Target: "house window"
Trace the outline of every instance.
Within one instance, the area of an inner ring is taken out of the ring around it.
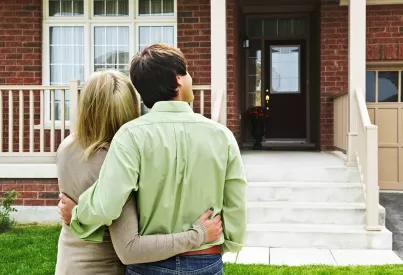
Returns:
[[[385,70],[370,70],[366,72],[366,101],[369,103],[391,103],[402,102],[402,81],[398,81],[403,78],[403,70],[392,70],[389,69]]]
[[[44,85],[68,85],[70,80],[78,80],[83,84],[88,77],[95,71],[106,69],[115,69],[129,75],[130,58],[147,45],[160,42],[176,46],[176,29],[177,25],[176,12],[176,0],[43,0],[44,27],[43,34],[44,40],[43,79]],[[55,120],[60,120],[61,91],[55,91]],[[69,91],[65,91],[66,106],[65,119],[69,121]],[[50,121],[50,95],[46,95],[45,107]],[[147,112],[147,108],[142,105],[143,113]]]

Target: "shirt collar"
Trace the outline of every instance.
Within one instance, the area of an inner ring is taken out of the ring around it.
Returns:
[[[190,104],[182,101],[162,101],[160,102],[155,103],[151,110],[151,112],[193,112],[192,108],[188,105]]]

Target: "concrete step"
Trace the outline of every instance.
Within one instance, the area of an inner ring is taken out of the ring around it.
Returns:
[[[317,164],[311,165],[296,165],[290,164],[289,166],[285,165],[277,165],[273,164],[269,165],[255,164],[245,164],[245,170],[246,176],[249,182],[278,182],[280,181],[297,182],[360,182],[358,170],[354,167],[347,167],[343,165],[327,166]]]
[[[245,238],[245,246],[284,248],[316,248],[339,249],[392,249],[392,233],[384,227],[382,231],[366,231],[363,225],[356,226],[336,225],[286,224],[248,224],[247,231]]]
[[[247,220],[248,224],[253,224],[258,223],[263,224],[276,223],[299,224],[323,224],[346,225],[361,225],[365,224],[366,217],[365,216],[366,211],[364,203],[335,203],[289,202],[248,202],[248,209]],[[385,218],[385,209],[380,205],[379,215],[380,223],[384,226]]]
[[[360,183],[321,182],[248,182],[248,201],[253,202],[270,202],[272,201],[293,202],[364,202],[363,191]]]

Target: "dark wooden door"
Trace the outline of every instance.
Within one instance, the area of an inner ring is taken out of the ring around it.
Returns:
[[[270,115],[266,125],[266,138],[277,139],[306,139],[306,48],[306,44],[304,40],[299,40],[295,41],[265,41],[265,70],[264,74],[265,80],[263,96],[263,102],[270,111]]]

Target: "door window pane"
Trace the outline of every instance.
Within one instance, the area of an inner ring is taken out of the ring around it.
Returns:
[[[94,15],[97,16],[127,16],[129,13],[129,7],[128,0],[94,0]]]
[[[123,72],[128,75],[129,73],[129,27],[115,27],[94,27],[94,72],[102,69],[115,69]]]
[[[378,102],[398,102],[398,73],[399,72],[396,71],[392,72],[378,72]]]
[[[369,72],[366,72],[366,102],[375,102],[376,100],[375,96],[376,90],[376,72],[371,71],[367,71]]]
[[[261,44],[261,40],[250,40],[250,48],[248,51],[248,95],[249,99],[248,100],[248,107],[262,106],[261,97],[262,84],[261,73],[262,58]]]
[[[300,91],[299,63],[300,59],[299,55],[300,53],[300,46],[274,46],[270,48],[271,52],[271,93],[299,93]]]
[[[173,16],[174,14],[174,0],[139,0],[139,15],[146,15],[150,16],[151,15],[156,16],[154,15],[161,16]]]
[[[82,16],[84,13],[84,1],[82,0],[49,0],[49,16]]]
[[[140,26],[139,29],[139,48],[138,50],[140,51],[146,46],[150,44],[159,43],[163,43],[167,44],[171,46],[174,46],[174,27],[172,26]]]
[[[77,79],[82,83],[84,82],[84,27],[50,27],[50,85],[68,85],[69,81]],[[60,120],[61,100],[61,91],[55,91],[55,116],[56,120]],[[65,98],[65,119],[69,120],[69,115],[68,111],[70,99],[70,95],[69,91],[66,91]]]

